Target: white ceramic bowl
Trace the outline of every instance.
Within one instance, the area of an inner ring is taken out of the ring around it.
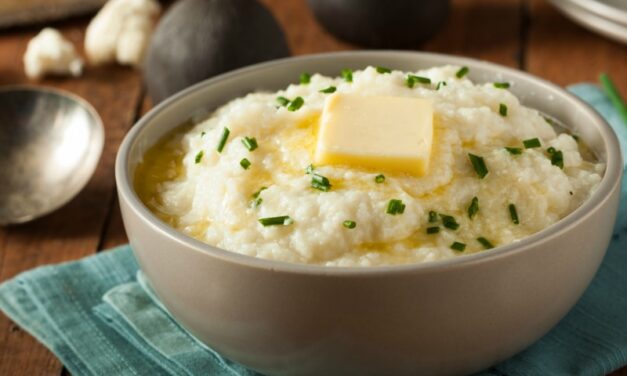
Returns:
[[[605,253],[616,216],[622,170],[618,140],[608,125],[588,106],[559,87],[519,71],[476,60],[433,54],[389,51],[371,52],[366,51],[325,54],[285,59],[241,69],[195,85],[160,104],[140,120],[124,139],[116,161],[116,178],[125,226],[138,262],[160,299],[179,323],[199,339],[227,357],[264,373],[283,375],[370,375],[463,374],[477,371],[505,359],[527,347],[554,326],[578,300],[596,272]],[[133,190],[132,178],[135,166],[149,147],[164,134],[197,112],[210,110],[234,98],[258,89],[275,90],[286,86],[303,71],[335,75],[342,69],[379,65],[405,70],[412,70],[446,64],[467,65],[470,69],[470,78],[477,82],[512,81],[511,89],[525,104],[561,120],[583,139],[608,167],[598,189],[583,205],[558,223],[517,243],[479,253],[423,264],[366,268],[334,268],[283,263],[253,258],[213,247],[186,236],[163,223],[144,206]]]

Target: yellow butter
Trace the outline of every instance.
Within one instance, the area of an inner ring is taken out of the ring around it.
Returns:
[[[433,111],[432,104],[428,99],[382,96],[369,96],[335,93],[327,98],[322,115],[314,159],[315,165],[338,164],[370,168],[378,171],[405,172],[420,176],[428,172],[433,139]]]

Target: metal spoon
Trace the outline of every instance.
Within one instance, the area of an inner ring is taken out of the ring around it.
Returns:
[[[21,86],[0,88],[0,225],[26,222],[44,215],[60,207],[72,199],[85,186],[95,170],[103,148],[104,140],[104,130],[101,119],[91,105],[77,96],[56,90]]]

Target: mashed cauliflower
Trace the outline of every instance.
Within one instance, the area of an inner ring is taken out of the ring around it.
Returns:
[[[406,82],[407,72],[380,73],[373,67],[352,73],[352,81],[314,74],[308,84],[295,84],[276,93],[254,93],[227,103],[216,111],[206,120],[170,135],[148,152],[136,172],[136,190],[150,209],[180,231],[214,246],[256,257],[289,262],[333,266],[368,266],[427,262],[482,251],[493,246],[509,244],[552,225],[581,205],[601,181],[604,165],[582,158],[582,149],[574,136],[558,132],[535,110],[522,106],[512,93],[491,83],[476,85],[466,78],[456,77],[459,67],[446,66],[410,73],[430,78],[431,84],[416,83],[411,89]],[[311,187],[312,176],[304,171],[312,163],[319,117],[328,93],[319,92],[331,86],[341,93],[431,98],[434,104],[434,141],[429,174],[421,177],[341,166],[314,166],[315,173],[328,178],[332,186],[326,193]],[[479,179],[467,153],[482,156],[489,171],[485,178]],[[277,102],[277,97],[304,98],[304,104],[296,110]],[[389,215],[387,209],[390,199],[401,200],[406,207],[401,214]],[[290,216],[286,224],[263,226],[259,218]],[[251,151],[241,141],[246,137],[255,139],[259,147]],[[231,130],[221,153],[215,149],[224,135],[224,128]],[[541,142],[541,147],[524,148],[523,141],[536,138]],[[245,170],[240,163],[245,158],[251,163]],[[508,108],[505,117],[499,110],[502,104]],[[377,183],[375,177],[385,175],[385,181]],[[508,151],[505,147],[519,148],[520,153]],[[552,156],[561,152],[562,162]],[[513,219],[512,207],[518,220]]]

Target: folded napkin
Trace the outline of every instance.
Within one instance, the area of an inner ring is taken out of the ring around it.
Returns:
[[[224,358],[198,341],[176,324],[152,292],[142,275],[128,245],[74,262],[42,267],[24,273],[0,285],[0,308],[13,320],[54,352],[73,375],[253,375],[257,373]],[[568,315],[549,333],[526,350],[480,374],[482,375],[603,375],[627,364],[627,272],[627,196],[627,184],[623,184],[620,212],[612,242],[600,270],[582,298]],[[623,152],[627,151],[627,128],[602,92],[593,85],[578,85],[571,88],[574,93],[590,103],[610,122],[621,138]]]

